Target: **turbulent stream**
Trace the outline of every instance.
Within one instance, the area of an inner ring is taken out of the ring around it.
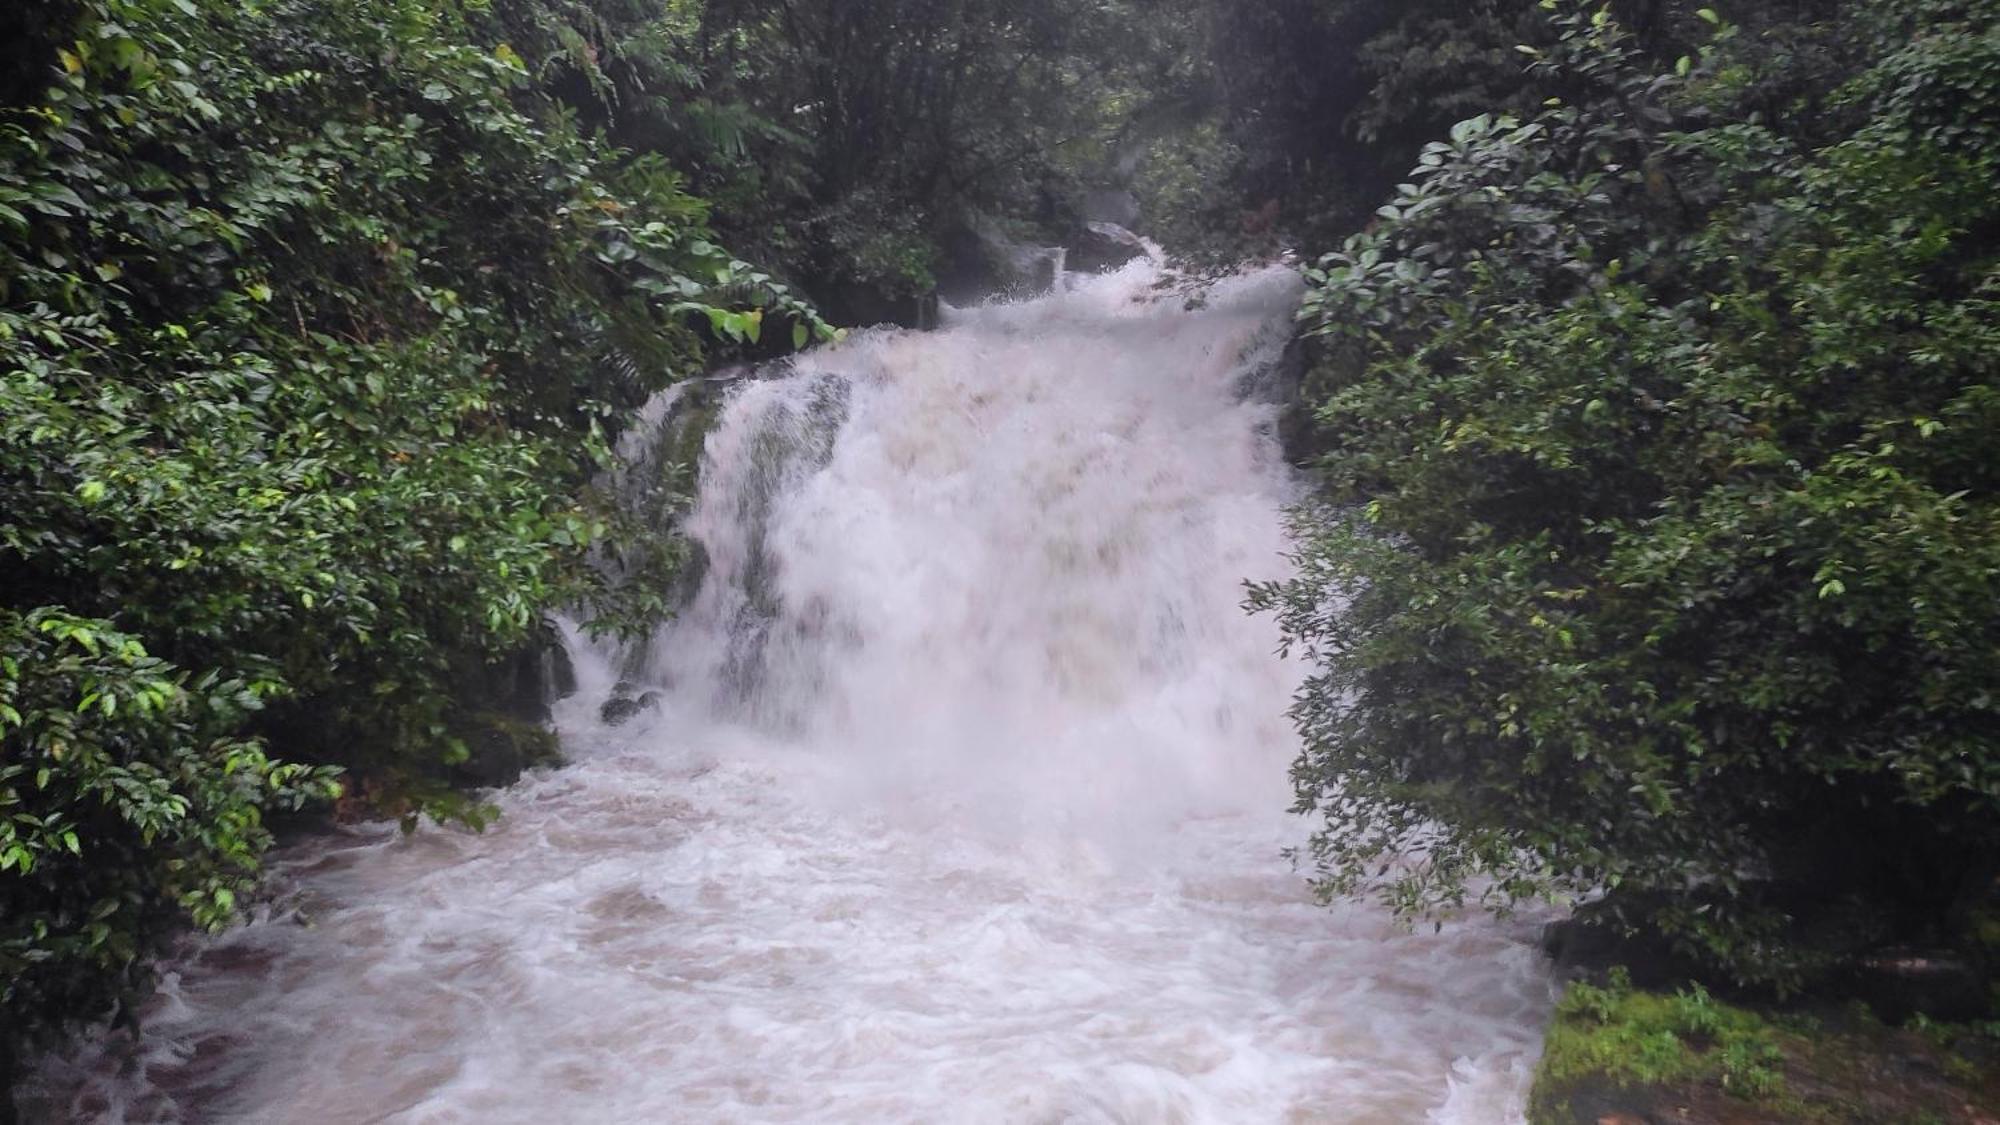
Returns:
[[[50,1119],[212,1122],[1505,1122],[1515,1119],[1548,1005],[1548,980],[1523,930],[1473,918],[1411,935],[1369,906],[1317,907],[1283,853],[1308,827],[1285,811],[1294,738],[1283,715],[1300,670],[1277,657],[1273,624],[1241,612],[1242,580],[1283,574],[1283,509],[1292,489],[1258,385],[1280,354],[1298,282],[1279,269],[1222,282],[1198,308],[1155,297],[1142,261],[1037,300],[951,312],[937,333],[871,331],[732,388],[706,446],[701,494],[688,523],[707,556],[700,587],[679,619],[639,652],[574,645],[580,690],[556,708],[570,767],[535,774],[496,798],[505,816],[487,833],[362,825],[277,855],[277,901],[252,924],[193,944],[167,968],[136,1049],[111,1038],[43,1068],[38,1105]],[[658,694],[629,724],[608,727],[598,709],[621,678]]]

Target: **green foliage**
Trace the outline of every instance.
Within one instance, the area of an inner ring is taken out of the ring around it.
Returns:
[[[1996,253],[2000,34],[1990,2],[1867,4],[1843,26],[1845,70],[1814,90],[1730,28],[1686,64],[1659,73],[1612,19],[1566,3],[1536,66],[1573,93],[1527,119],[1482,115],[1430,146],[1371,229],[1313,267],[1304,321],[1332,356],[1314,376],[1329,508],[1301,515],[1300,577],[1253,595],[1319,663],[1294,712],[1308,745],[1295,770],[1301,807],[1325,818],[1313,850],[1328,893],[1374,892],[1413,915],[1476,897],[1490,905],[1610,887],[1612,914],[1658,931],[1743,980],[1795,985],[1824,966],[1784,937],[1791,897],[1879,903],[1903,938],[1935,938],[1955,896],[2000,857],[2000,494],[2000,371],[2000,253]],[[1770,79],[1827,110],[1805,122],[1761,120]]]
[[[1858,1015],[1812,1014],[1718,1001],[1696,985],[1669,993],[1634,989],[1622,969],[1614,969],[1605,984],[1569,984],[1549,1026],[1526,1111],[1529,1122],[1544,1125],[1617,1117],[1843,1123],[1954,1121],[1990,1114],[1996,1092],[1990,1070],[1977,1063],[1990,1055],[1978,1025],[1929,1025],[1915,1034],[1881,1025],[1862,1007]]]
[[[1754,1012],[1714,1000],[1698,986],[1669,995],[1635,990],[1616,973],[1606,986],[1575,982],[1566,989],[1547,1035],[1535,1093],[1537,1119],[1557,1117],[1549,1112],[1561,1091],[1584,1079],[1633,1086],[1711,1082],[1732,1098],[1775,1104],[1785,1100],[1784,1053],[1778,1031]]]
[[[1217,185],[1225,183],[1245,156],[1214,120],[1208,120],[1153,140],[1143,148],[1142,174],[1135,178],[1134,191],[1149,234],[1183,260],[1203,265],[1226,265],[1243,256],[1248,245],[1258,245],[1274,236],[1270,230],[1247,230],[1261,221],[1259,214],[1245,214],[1238,199],[1217,193]]]
[[[605,122],[622,145],[666,154],[717,207],[717,223],[729,242],[779,266],[829,306],[859,317],[931,292],[962,255],[955,250],[977,223],[995,217],[1027,222],[1047,238],[1060,234],[1087,175],[1106,162],[1106,146],[1131,108],[1121,97],[1134,86],[1124,56],[1142,18],[1130,2],[1076,4],[1052,0],[806,0],[779,6],[728,0],[660,4],[626,0],[577,4],[553,34],[543,25],[521,26],[516,42],[546,41],[558,48],[553,65],[588,117]]]
[[[634,553],[669,569],[679,555],[646,547],[616,510],[579,500],[625,410],[701,361],[701,337],[752,344],[772,324],[794,344],[834,331],[788,291],[712,242],[703,205],[658,158],[629,158],[588,135],[543,82],[550,62],[502,36],[513,23],[558,27],[564,11],[528,0],[459,4],[346,0],[92,0],[30,27],[36,76],[0,114],[0,734],[0,1053],[102,1015],[142,979],[142,959],[180,919],[220,925],[252,885],[268,812],[331,796],[341,766],[403,806],[480,820],[479,807],[446,788],[486,726],[454,697],[494,659],[537,640],[553,607],[589,603],[613,626],[653,608],[654,575],[622,602],[589,555]]]
[[[0,731],[9,750],[0,768],[0,964],[10,1027],[32,1033],[43,1020],[105,1011],[144,978],[140,956],[191,919],[202,925],[221,925],[253,887],[260,855],[271,839],[262,819],[266,808],[293,809],[336,792],[331,771],[273,762],[256,740],[242,736],[248,718],[278,686],[266,681],[225,680],[214,670],[196,678],[148,654],[138,640],[107,623],[43,608],[25,616],[0,608]]]
[[[1383,196],[1393,190],[1421,148],[1456,122],[1480,114],[1529,114],[1550,97],[1576,97],[1587,89],[1574,73],[1530,64],[1556,38],[1544,14],[1526,0],[1285,0],[1249,5],[1220,0],[1186,0],[1165,6],[1163,18],[1188,25],[1183,37],[1205,55],[1207,79],[1197,99],[1234,148],[1234,160],[1206,177],[1203,204],[1190,215],[1164,215],[1166,229],[1154,228],[1171,246],[1210,260],[1266,254],[1276,249],[1332,246],[1366,223]],[[1845,0],[1771,0],[1734,4],[1714,4],[1744,23],[1768,62],[1805,72],[1839,59],[1819,21],[1837,16]],[[1709,0],[1609,0],[1606,6],[1633,35],[1631,48],[1668,66],[1707,38]],[[1782,112],[1791,89],[1767,71],[1758,85],[1769,112]],[[1150,162],[1140,181],[1178,174],[1172,157]]]

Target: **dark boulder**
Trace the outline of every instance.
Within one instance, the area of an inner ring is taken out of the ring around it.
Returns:
[[[487,712],[473,715],[464,738],[468,752],[466,760],[453,768],[453,781],[464,786],[495,788],[513,784],[526,770],[562,764],[560,745],[555,733],[540,722],[526,721],[500,713]]]
[[[1150,252],[1142,240],[1124,227],[1112,222],[1092,221],[1085,224],[1072,238],[1066,257],[1065,268],[1073,273],[1102,273],[1117,269],[1135,259],[1149,256]]]
[[[455,696],[472,709],[488,710],[524,721],[544,724],[550,719],[552,703],[576,691],[575,673],[560,634],[552,624],[543,622],[524,645],[493,660],[482,660],[470,653],[461,655],[455,669]]]
[[[620,683],[614,690],[613,695],[602,704],[599,710],[600,720],[611,727],[621,726],[645,711],[658,711],[660,706],[660,695],[657,691],[634,692],[630,684]]]
[[[1141,214],[1141,209],[1137,198],[1131,191],[1120,189],[1102,189],[1086,193],[1081,202],[1080,210],[1082,218],[1087,222],[1112,224],[1122,228],[1129,228],[1137,224]]]
[[[1630,931],[1590,907],[1584,907],[1574,917],[1548,924],[1542,934],[1542,947],[1562,976],[1577,978],[1603,978],[1614,968],[1624,968],[1634,985],[1651,989],[1668,989],[1701,976],[1703,966],[1675,951],[1662,935],[1651,931]]]
[[[807,292],[825,318],[832,323],[858,329],[885,325],[904,328],[927,329],[935,327],[938,319],[937,294],[901,292],[882,284],[850,280],[817,279],[808,281]]]

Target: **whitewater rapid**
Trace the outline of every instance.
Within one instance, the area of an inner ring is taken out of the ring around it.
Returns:
[[[568,764],[496,795],[503,819],[485,833],[363,824],[276,856],[276,898],[253,923],[194,944],[166,968],[136,1049],[111,1036],[43,1069],[36,1104],[52,1120],[215,1122],[551,1122],[1498,1123],[1516,1120],[1550,992],[1526,927],[1470,918],[1412,935],[1368,905],[1317,906],[1282,852],[1310,828],[1285,812],[1295,739],[1283,715],[1301,670],[1279,658],[1273,624],[1241,612],[1242,582],[1284,574],[1283,506],[1294,496],[1259,383],[1280,357],[1299,283],[1276,268],[1221,283],[1196,303],[1154,292],[1155,268],[1143,261],[1036,300],[951,312],[939,332],[868,331],[734,386],[705,447],[701,496],[685,527],[703,546],[702,582],[678,620],[637,650],[594,646],[573,635],[580,690],[556,707]],[[614,728],[598,712],[620,679],[658,704]],[[641,433],[627,446],[640,463],[658,449]]]

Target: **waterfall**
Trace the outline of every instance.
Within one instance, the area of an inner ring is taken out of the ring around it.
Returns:
[[[1367,904],[1318,905],[1283,855],[1309,828],[1286,813],[1294,737],[1284,714],[1301,670],[1277,656],[1274,626],[1241,612],[1242,582],[1284,573],[1284,507],[1298,486],[1276,450],[1275,407],[1252,394],[1285,346],[1300,283],[1279,268],[1228,279],[1195,300],[1155,288],[1159,267],[1143,260],[1028,301],[947,311],[939,332],[870,331],[729,387],[704,443],[699,499],[677,518],[705,562],[680,614],[646,644],[625,650],[575,642],[579,691],[557,709],[571,766],[533,775],[496,798],[505,815],[488,833],[360,825],[277,856],[279,901],[252,924],[195,944],[167,969],[132,1062],[110,1038],[46,1068],[36,1093],[52,1118],[193,1122],[1506,1122],[1517,1118],[1549,991],[1527,927],[1470,917],[1413,935]],[[620,679],[658,702],[616,727],[598,709]],[[666,399],[623,451],[636,467],[664,460],[648,434],[672,430]]]

